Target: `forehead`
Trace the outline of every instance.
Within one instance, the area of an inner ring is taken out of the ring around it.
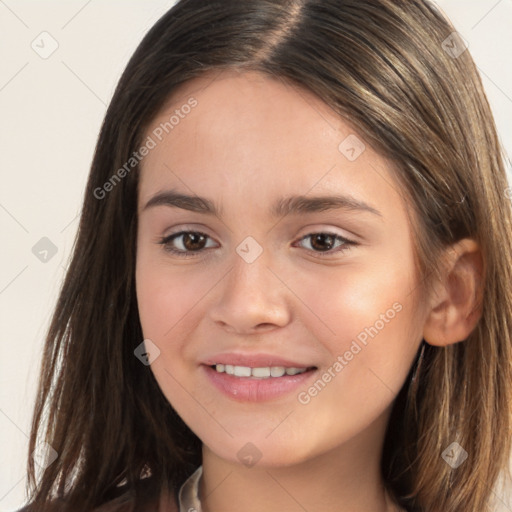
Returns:
[[[253,72],[240,73],[232,70],[225,70],[221,72],[209,73],[180,85],[149,126],[146,135],[155,140],[155,146],[141,163],[140,192],[141,202],[154,193],[177,186],[185,192],[199,195],[220,197],[220,203],[242,197],[247,208],[253,197],[254,206],[284,193],[306,194],[314,189],[317,193],[339,192],[356,196],[363,200],[393,203],[402,198],[391,172],[391,163],[376,153],[346,120],[342,118],[320,99],[305,89],[280,80]]]
[[[149,132],[163,128],[163,146],[174,143],[173,152],[179,151],[180,143],[194,132],[193,147],[201,146],[202,152],[228,146],[231,154],[240,149],[246,154],[251,147],[257,152],[260,160],[268,156],[269,151],[274,155],[282,155],[284,149],[294,149],[294,153],[299,152],[329,150],[334,156],[337,151],[339,130],[353,132],[340,117],[333,112],[328,105],[308,91],[281,80],[254,72],[241,73],[233,70],[225,70],[217,74],[210,73],[182,84],[173,94],[151,125]],[[165,124],[173,115],[172,128]],[[198,104],[191,108],[187,107],[191,101]],[[323,138],[323,144],[318,146],[319,138]],[[214,152],[217,157],[221,156],[218,150]]]

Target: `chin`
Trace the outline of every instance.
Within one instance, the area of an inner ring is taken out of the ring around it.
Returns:
[[[222,443],[217,440],[205,443],[216,456],[232,464],[236,464],[250,468],[271,468],[288,467],[302,463],[315,456],[312,450],[307,450],[303,442],[298,444],[284,443],[280,438],[273,439],[257,438],[249,436],[237,436],[234,438],[226,439]],[[210,448],[212,445],[215,449]]]

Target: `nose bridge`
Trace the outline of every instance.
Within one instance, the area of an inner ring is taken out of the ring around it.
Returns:
[[[269,300],[277,294],[275,288],[279,282],[270,270],[273,258],[269,250],[264,248],[252,239],[242,241],[237,247],[232,262],[233,269],[230,273],[227,294],[234,293],[250,294],[253,298],[257,297],[261,300]]]
[[[221,286],[221,292],[215,305],[212,309],[212,319],[225,325],[229,325],[237,330],[250,330],[262,324],[284,325],[288,318],[288,311],[286,297],[286,288],[275,275],[275,270],[271,271],[273,256],[253,239],[247,238],[238,245],[231,261],[231,269],[225,277]]]

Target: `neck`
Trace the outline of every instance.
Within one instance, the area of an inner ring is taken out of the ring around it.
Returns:
[[[291,465],[263,465],[263,459],[255,466],[247,467],[237,462],[219,457],[203,444],[203,474],[199,484],[199,494],[203,512],[229,512],[233,511],[256,512],[263,510],[268,512],[299,511],[318,512],[332,510],[339,512],[392,512],[396,510],[387,499],[380,471],[383,439],[388,418],[387,413],[358,436],[330,450]]]

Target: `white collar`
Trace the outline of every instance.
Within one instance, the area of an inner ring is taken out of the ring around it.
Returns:
[[[199,483],[202,473],[202,465],[197,468],[193,474],[188,477],[179,490],[179,512],[188,512],[192,510],[195,512],[202,512],[199,494]]]

